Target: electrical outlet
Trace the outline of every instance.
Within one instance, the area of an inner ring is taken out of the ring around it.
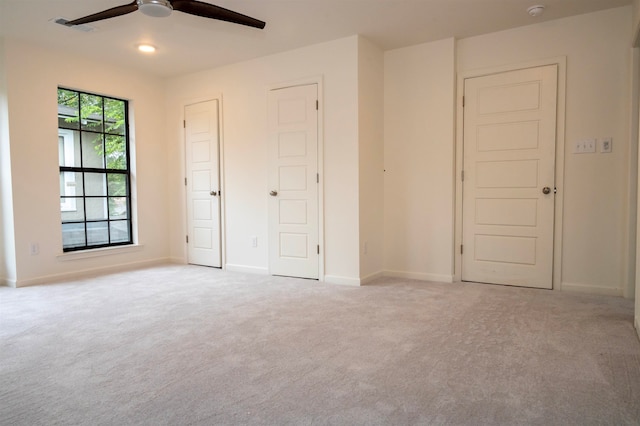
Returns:
[[[258,244],[257,236],[252,236],[251,239],[251,246],[255,248],[256,246],[257,248]]]
[[[30,253],[30,255],[38,255],[39,253],[39,244],[36,242],[32,242],[29,247]]]

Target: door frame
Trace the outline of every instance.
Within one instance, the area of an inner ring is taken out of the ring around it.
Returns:
[[[190,105],[216,100],[218,103],[218,143],[219,190],[222,195],[218,196],[220,208],[220,244],[221,270],[226,270],[226,227],[225,202],[226,196],[224,162],[224,142],[223,115],[222,111],[223,105],[223,101],[222,94],[214,95],[182,100],[180,104],[181,120],[183,124],[185,120],[185,108]],[[186,185],[182,182],[180,185],[182,193],[182,204],[181,211],[183,212],[182,229],[184,237],[188,234],[187,217],[187,198]],[[182,167],[182,179],[186,178],[186,144],[185,129],[183,125],[180,132],[181,143]],[[184,262],[188,264],[188,246],[185,237],[183,240],[183,253]]]
[[[305,78],[278,83],[272,84],[266,87],[265,100],[265,114],[268,114],[267,95],[269,91],[308,85],[317,84],[318,108],[318,118],[317,129],[318,133],[317,144],[317,171],[319,175],[318,190],[318,243],[320,246],[320,252],[318,258],[318,281],[323,282],[325,275],[325,251],[326,245],[324,239],[324,157],[324,101],[323,78],[322,74]],[[265,187],[264,194],[268,193],[267,183]],[[267,163],[267,170],[269,166]]]
[[[565,135],[566,79],[566,56],[562,56],[522,63],[459,72],[457,76],[456,107],[455,178],[455,213],[453,262],[454,266],[454,281],[461,281],[462,271],[462,256],[460,249],[462,242],[462,225],[463,221],[462,184],[461,172],[463,168],[464,118],[463,102],[464,88],[464,83],[466,79],[512,71],[549,65],[558,65],[558,73],[556,123],[556,149],[555,182],[557,190],[554,209],[553,264],[552,289],[560,291],[562,280],[562,246],[564,183]]]

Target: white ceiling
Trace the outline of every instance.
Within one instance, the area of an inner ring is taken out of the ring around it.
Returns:
[[[130,0],[0,0],[0,36],[25,40],[45,46],[146,71],[161,76],[172,76],[228,64],[356,34],[361,34],[386,50],[452,37],[462,38],[535,23],[543,21],[631,4],[631,0],[203,0],[267,22],[264,30],[189,15],[175,11],[167,18],[152,18],[137,12],[91,24],[96,31],[86,33],[53,23],[51,19],[61,17],[71,20],[130,2]],[[153,56],[137,53],[134,46],[141,42],[150,42],[159,48]],[[525,10],[530,6],[541,3],[547,6],[542,17],[532,18]]]

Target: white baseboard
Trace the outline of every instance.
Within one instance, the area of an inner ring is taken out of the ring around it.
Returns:
[[[235,272],[248,273],[264,275],[268,275],[268,268],[258,267],[244,265],[228,264],[228,262],[225,266],[225,271]]]
[[[385,270],[383,272],[384,276],[402,278],[419,280],[424,281],[436,282],[449,283],[453,283],[453,275],[436,274],[424,273],[413,272],[399,271],[395,271]]]
[[[324,282],[334,284],[352,286],[360,286],[362,281],[358,278],[354,278],[337,276],[329,275],[324,275]]]
[[[170,257],[169,260],[170,263],[175,264],[181,265],[185,265],[187,264],[187,260],[185,258],[179,257]]]
[[[601,295],[623,297],[623,288],[614,288],[601,286],[597,286],[575,283],[561,282],[561,290],[565,291],[587,293]]]
[[[16,280],[5,278],[0,278],[0,286],[10,287],[15,288],[16,286]]]
[[[365,285],[379,278],[384,276],[384,272],[382,271],[378,271],[378,272],[371,274],[360,279],[360,285]]]
[[[15,281],[14,287],[25,287],[35,285],[53,283],[73,279],[77,279],[101,275],[110,273],[127,271],[165,264],[169,263],[169,258],[157,258],[159,259],[148,260],[128,263],[96,268],[86,269],[65,273],[43,276],[22,280]]]

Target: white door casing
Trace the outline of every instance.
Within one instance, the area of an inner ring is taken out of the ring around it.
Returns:
[[[268,91],[268,151],[269,161],[268,184],[268,201],[269,223],[268,227],[269,263],[269,270],[271,274],[315,279],[319,278],[319,232],[318,187],[319,183],[318,164],[318,93],[317,84],[312,84]]]
[[[187,247],[188,263],[221,268],[220,205],[219,146],[218,105],[217,99],[185,106],[185,136],[187,223]]]
[[[465,79],[464,84],[463,167],[462,280],[480,282],[552,289],[553,275],[554,220],[555,198],[554,189],[555,165],[557,90],[558,65],[543,66]]]

